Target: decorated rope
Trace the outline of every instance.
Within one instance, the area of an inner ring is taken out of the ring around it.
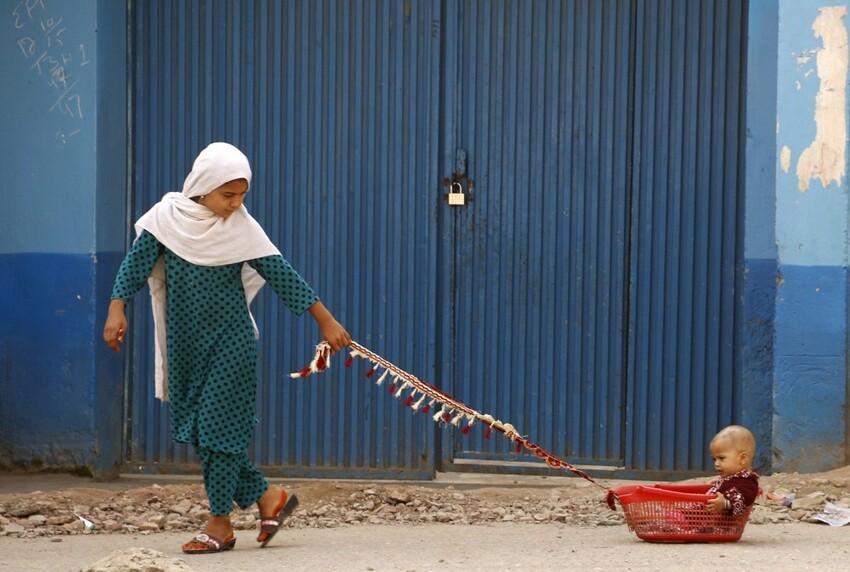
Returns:
[[[550,453],[518,433],[513,425],[498,420],[487,414],[482,414],[430,384],[406,372],[380,356],[352,340],[350,347],[350,354],[345,363],[345,367],[350,367],[356,357],[364,358],[370,362],[371,366],[365,373],[367,378],[373,378],[383,369],[375,382],[379,387],[390,377],[389,392],[399,399],[406,395],[403,405],[427,415],[434,408],[432,416],[435,422],[454,425],[464,434],[468,434],[476,422],[486,425],[485,438],[489,439],[494,428],[515,443],[517,453],[521,452],[523,447],[545,462],[550,468],[567,470],[587,480],[601,488],[606,489],[581,470]],[[331,349],[327,342],[322,341],[317,346],[311,363],[300,371],[291,374],[291,378],[306,378],[313,373],[322,372],[330,366]]]

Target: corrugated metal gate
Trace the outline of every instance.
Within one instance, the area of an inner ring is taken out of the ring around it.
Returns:
[[[134,218],[167,191],[178,189],[194,155],[210,140],[225,139],[244,148],[256,172],[247,206],[359,342],[476,407],[512,424],[547,448],[569,460],[646,471],[704,470],[709,433],[736,418],[735,337],[739,146],[745,3],[709,1],[375,1],[137,2],[134,6]],[[291,382],[287,374],[306,360],[318,334],[310,318],[292,319],[266,290],[254,308],[262,332],[256,461],[283,475],[428,477],[435,468],[478,470],[485,464],[517,461],[503,439],[485,440],[482,432],[433,431],[431,417],[412,414],[366,380],[340,367],[307,382]],[[149,313],[141,297],[134,310],[133,379],[128,406],[128,460],[140,470],[172,470],[194,459],[189,449],[171,444],[166,410],[152,398]],[[449,206],[443,198],[455,182],[468,194],[465,206]]]

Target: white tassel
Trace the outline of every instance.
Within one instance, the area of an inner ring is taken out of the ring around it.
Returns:
[[[446,410],[444,406],[437,413],[433,415],[433,420],[438,423],[441,419],[443,415]]]
[[[427,396],[423,394],[421,398],[415,403],[412,406],[412,408],[417,410],[420,409],[420,408],[422,404],[425,400]]]
[[[403,391],[411,385],[409,381],[405,381],[405,382],[396,392],[394,397],[399,398]]]
[[[386,369],[376,382],[376,384],[380,386],[383,382],[390,372],[390,370]]]
[[[451,424],[455,426],[458,426],[460,420],[463,418],[464,414],[462,412],[460,413],[459,413],[452,419]]]

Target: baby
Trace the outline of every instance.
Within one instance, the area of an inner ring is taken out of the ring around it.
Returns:
[[[720,430],[710,443],[710,450],[719,478],[714,481],[706,494],[716,494],[715,498],[707,501],[706,507],[709,512],[718,513],[725,513],[737,516],[742,514],[754,503],[759,491],[759,475],[751,466],[756,446],[754,435],[743,426],[733,425]]]

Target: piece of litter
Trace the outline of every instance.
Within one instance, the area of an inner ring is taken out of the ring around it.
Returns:
[[[82,521],[85,526],[85,533],[89,533],[94,530],[95,526],[94,523],[82,516],[78,514],[74,513],[74,515]]]
[[[835,504],[831,502],[827,502],[821,512],[812,516],[812,520],[824,522],[832,526],[843,526],[850,523],[850,508]]]
[[[784,487],[779,487],[765,494],[768,499],[779,503],[786,507],[790,508],[795,498],[795,494]]]

